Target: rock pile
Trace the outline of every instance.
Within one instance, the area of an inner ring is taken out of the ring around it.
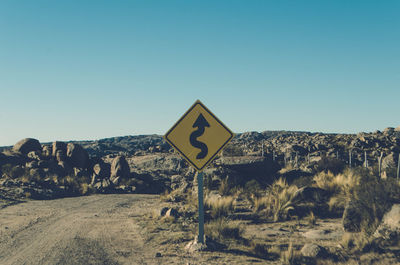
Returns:
[[[11,150],[0,153],[0,175],[3,183],[2,189],[19,187],[21,194],[25,193],[35,198],[48,198],[72,195],[76,195],[80,193],[83,186],[87,186],[95,192],[112,192],[116,190],[121,191],[119,184],[124,180],[129,180],[132,176],[130,171],[130,167],[124,156],[116,156],[110,165],[101,159],[90,159],[88,152],[80,144],[74,143],[66,143],[58,141],[48,144],[41,145],[37,139],[27,138],[20,141],[13,146]],[[131,191],[137,188],[123,186],[122,191]]]

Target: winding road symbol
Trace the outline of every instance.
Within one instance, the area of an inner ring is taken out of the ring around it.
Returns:
[[[210,125],[201,113],[198,117],[192,127],[197,129],[190,134],[190,143],[192,146],[201,150],[200,153],[197,154],[196,158],[199,159],[203,159],[207,156],[208,152],[208,148],[206,144],[197,140],[197,138],[204,134],[205,130],[206,127],[210,127]]]
[[[197,100],[170,129],[164,136],[164,139],[192,166],[199,172],[209,165],[230,141],[235,135],[201,102]]]

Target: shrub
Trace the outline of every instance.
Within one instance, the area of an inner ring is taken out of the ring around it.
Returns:
[[[337,174],[341,172],[342,172],[345,167],[345,163],[342,161],[336,158],[329,157],[323,156],[321,160],[317,162],[316,169],[317,172],[327,171],[331,171],[333,174]]]
[[[361,226],[361,231],[367,235],[371,235],[376,229],[385,212],[390,209],[391,205],[392,205],[391,190],[398,190],[395,192],[399,192],[398,185],[396,189],[396,187],[388,182],[384,180],[380,180],[376,178],[368,178],[368,177],[363,180],[360,185],[355,189],[354,194],[351,199],[357,202],[362,221]]]

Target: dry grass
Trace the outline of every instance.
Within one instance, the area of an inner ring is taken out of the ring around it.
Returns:
[[[261,211],[265,209],[265,215],[268,217],[272,217],[274,222],[282,220],[286,220],[288,216],[288,212],[293,209],[294,209],[295,205],[292,201],[294,195],[298,189],[296,185],[288,185],[285,179],[280,178],[273,183],[268,189],[266,195],[262,197],[254,199],[254,211],[259,213]]]
[[[336,194],[341,192],[345,194],[345,195],[349,195],[354,189],[356,187],[360,184],[361,176],[357,174],[351,169],[347,169],[342,173],[335,175],[331,171],[325,172],[321,172],[314,176],[314,186],[318,187],[331,192],[331,193]]]
[[[315,226],[317,221],[317,219],[313,212],[311,211],[309,215],[306,218],[307,221],[310,226]]]
[[[228,177],[227,177],[221,181],[220,185],[218,190],[220,195],[225,196],[231,194],[231,188],[232,188],[230,183],[228,181]]]
[[[186,198],[186,194],[183,194],[183,190],[181,189],[174,189],[176,190],[168,191],[167,190],[162,194],[160,196],[160,200],[164,202],[177,202],[184,201]]]
[[[219,218],[217,219],[205,224],[205,234],[211,238],[215,240],[223,240],[230,239],[241,240],[244,230],[242,226],[239,221],[233,221],[226,218]]]
[[[301,256],[293,247],[293,245],[291,241],[288,246],[288,249],[284,251],[282,251],[280,256],[281,258],[281,262],[284,264],[296,264],[296,262]]]
[[[205,210],[209,210],[212,218],[216,219],[217,218],[221,217],[225,217],[232,213],[234,210],[234,197],[232,196],[218,197],[212,197],[206,196],[204,202],[204,206]]]
[[[355,188],[360,185],[361,177],[359,174],[355,173],[355,170],[347,169],[342,173],[335,175],[331,171],[325,172],[321,172],[314,176],[314,186],[321,188],[328,191],[332,194],[328,204],[331,211],[336,212],[342,211],[354,192]]]

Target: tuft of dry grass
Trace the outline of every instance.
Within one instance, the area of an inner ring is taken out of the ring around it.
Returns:
[[[230,239],[241,240],[244,230],[242,226],[239,221],[233,221],[226,218],[218,218],[218,219],[210,221],[210,222],[205,224],[205,231],[206,235],[215,240],[223,240]]]
[[[289,210],[293,210],[295,206],[292,200],[294,196],[298,189],[296,185],[288,185],[285,179],[280,178],[271,185],[268,188],[266,195],[254,199],[253,208],[254,212],[260,213],[259,212],[265,209],[266,216],[271,216],[274,222],[287,219]]]
[[[170,192],[166,190],[163,194],[160,195],[160,200],[164,202],[178,202],[182,201],[186,199],[186,195],[184,194],[182,189],[177,189],[170,191]]]
[[[314,176],[313,181],[314,179],[314,186],[318,187],[331,192],[333,194],[337,194],[341,192],[345,195],[349,195],[354,189],[356,187],[360,184],[361,176],[357,174],[351,169],[347,169],[342,173],[335,175],[331,171],[325,172],[321,172]]]
[[[300,258],[300,254],[294,249],[292,242],[290,242],[288,246],[288,249],[284,251],[282,251],[280,256],[281,258],[281,262],[284,264],[296,264],[298,259]]]
[[[311,211],[309,215],[306,218],[307,221],[310,226],[312,226],[316,225],[317,218],[316,217],[312,211]]]
[[[231,191],[232,187],[228,180],[228,177],[227,177],[221,181],[218,191],[220,195],[224,196],[229,195],[233,192]]]
[[[353,170],[347,169],[342,173],[335,175],[331,171],[325,172],[321,172],[314,176],[314,186],[321,188],[328,191],[332,194],[328,204],[331,211],[336,212],[343,211],[346,204],[349,200],[353,194],[355,190],[360,184],[361,176]]]
[[[205,198],[204,202],[204,206],[205,210],[210,210],[211,217],[215,219],[221,217],[225,217],[232,213],[234,210],[234,197],[232,196],[216,197],[217,196],[211,197],[208,196],[208,194]]]
[[[272,185],[269,189],[269,196],[271,196],[272,203],[272,207],[273,221],[276,222],[280,220],[286,220],[289,210],[293,210],[295,206],[292,201],[293,198],[298,189],[296,185],[288,185],[285,179],[280,178],[272,184]]]

